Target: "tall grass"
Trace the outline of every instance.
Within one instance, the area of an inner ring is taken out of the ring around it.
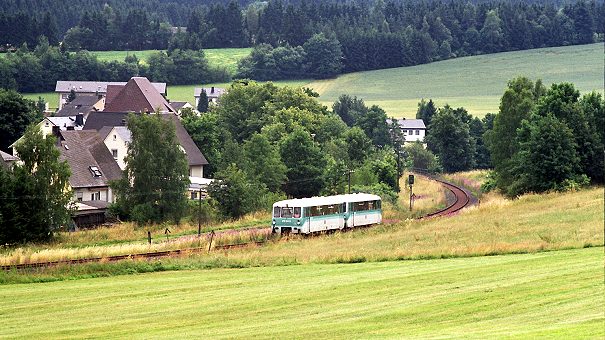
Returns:
[[[329,234],[311,238],[291,237],[268,242],[263,247],[248,247],[223,251],[216,250],[173,261],[173,269],[228,267],[248,267],[286,265],[310,263],[347,263],[393,261],[397,260],[466,257],[503,254],[525,253],[599,246],[603,246],[603,209],[604,203],[603,188],[599,187],[576,192],[527,195],[513,201],[495,197],[479,206],[468,208],[451,217],[425,220],[408,220],[394,224],[354,230],[350,232]],[[34,275],[36,280],[50,277],[69,278],[68,274],[57,275],[57,269],[49,268],[25,276]],[[4,254],[2,262],[30,260],[36,255]],[[81,275],[93,275],[98,266],[94,266],[83,270]],[[231,238],[229,242],[240,242],[242,235],[225,235]],[[44,260],[50,259],[53,252],[44,253]],[[247,239],[256,239],[259,235],[252,232]],[[13,282],[15,275],[0,280]],[[60,257],[63,249],[56,249]],[[105,250],[92,248],[91,252]],[[217,238],[215,242],[220,245],[222,241]]]
[[[192,235],[155,240],[151,244],[144,242],[134,242],[104,245],[92,245],[76,247],[56,247],[52,248],[22,247],[6,250],[0,256],[0,265],[11,265],[90,258],[103,258],[116,255],[131,255],[162,251],[196,248],[211,249],[219,246],[244,244],[250,242],[264,242],[272,237],[270,229],[245,229],[241,230],[230,230],[213,234],[205,233],[200,236]]]

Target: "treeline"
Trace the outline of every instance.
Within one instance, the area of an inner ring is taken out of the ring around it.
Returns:
[[[330,57],[325,57],[339,73],[415,65],[462,56],[553,46],[590,43],[603,40],[604,6],[600,3],[579,1],[559,9],[551,5],[530,5],[518,2],[481,3],[477,5],[459,2],[398,3],[377,1],[369,8],[357,3],[308,5],[303,3],[299,6],[285,5],[278,1],[272,1],[258,13],[258,25],[247,30],[253,43],[265,43],[256,47],[254,52],[240,67],[240,75],[250,75],[256,79],[266,79],[273,72],[279,78],[294,78],[302,75],[316,77],[315,73],[304,68],[305,57],[298,47],[303,46],[320,31],[339,49],[336,53],[329,52]],[[303,61],[296,70],[290,69],[290,64]],[[274,63],[276,70],[270,69]]]
[[[602,40],[605,14],[603,2],[581,0],[559,6],[556,2],[544,1],[452,2],[429,1],[288,1],[274,0],[267,2],[234,1],[200,2],[186,0],[174,1],[85,1],[74,4],[59,0],[39,2],[27,1],[18,2],[5,0],[0,21],[1,43],[18,47],[24,42],[33,43],[43,33],[51,42],[62,41],[72,50],[163,49],[169,47],[183,49],[255,46],[261,43],[268,43],[275,47],[286,44],[300,46],[316,33],[334,35],[342,45],[345,58],[345,71],[411,64],[459,56],[542,47],[589,43]],[[184,27],[188,29],[175,36],[173,27]],[[47,13],[41,21],[31,13]],[[395,55],[404,60],[395,61],[388,55]],[[419,52],[423,57],[413,58]]]
[[[206,82],[222,82],[231,80],[229,72],[223,68],[209,66],[203,50],[193,51],[176,50],[169,52],[158,52],[151,55],[146,63],[140,63],[135,54],[126,57],[124,61],[100,61],[92,54],[86,51],[68,52],[49,45],[45,37],[32,52],[24,47],[0,59],[0,88],[14,89],[20,92],[44,92],[53,90],[58,80],[120,81],[127,81],[134,76],[143,76],[157,82],[166,82],[172,85],[179,84],[192,84]]]

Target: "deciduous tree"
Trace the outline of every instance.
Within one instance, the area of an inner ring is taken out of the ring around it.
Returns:
[[[72,194],[69,186],[70,170],[67,162],[59,160],[59,151],[55,146],[55,138],[51,136],[43,136],[42,132],[35,126],[30,126],[20,142],[15,147],[21,161],[13,166],[11,170],[0,169],[1,188],[0,193],[0,244],[45,241],[50,240],[57,229],[68,224],[70,216]]]
[[[41,121],[43,117],[36,108],[34,102],[25,98],[13,90],[8,90],[0,89],[0,150],[8,151],[8,147],[19,138],[23,135],[28,125]]]
[[[174,123],[169,116],[162,118],[161,114],[141,115],[129,114],[127,125],[133,136],[129,146],[123,178],[112,185],[116,190],[117,206],[119,210],[140,224],[170,220],[178,223],[185,212],[187,207],[187,199],[185,195],[189,183],[187,157],[177,141]]]

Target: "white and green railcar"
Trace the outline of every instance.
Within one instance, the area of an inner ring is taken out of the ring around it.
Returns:
[[[362,193],[285,200],[274,203],[273,207],[272,230],[276,233],[294,233],[307,234],[317,232],[378,224],[382,223],[381,197],[376,195]]]

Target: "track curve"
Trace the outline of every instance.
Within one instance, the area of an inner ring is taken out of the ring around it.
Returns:
[[[473,197],[468,191],[453,184],[449,182],[435,178],[431,178],[434,180],[439,182],[454,195],[455,198],[454,201],[444,208],[435,212],[425,215],[419,218],[420,219],[430,218],[442,216],[446,216],[454,213],[468,206],[469,205],[474,204],[476,200]]]

